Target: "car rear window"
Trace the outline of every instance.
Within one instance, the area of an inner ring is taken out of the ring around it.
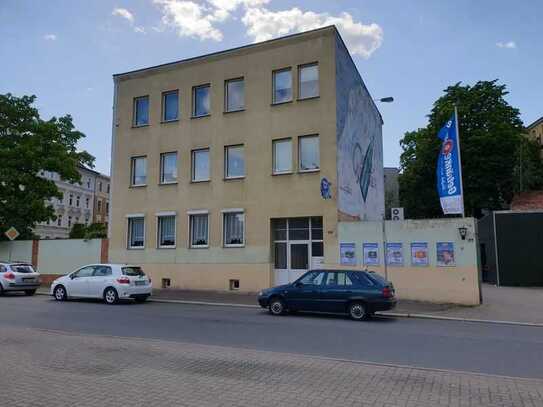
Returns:
[[[12,263],[11,268],[14,272],[21,273],[34,273],[34,270],[32,266],[31,265],[21,264],[13,264]]]
[[[383,277],[377,273],[371,272],[366,274],[374,281],[381,285],[383,285],[385,286],[389,284],[389,282]]]
[[[128,276],[143,276],[146,274],[142,271],[144,270],[140,267],[123,267],[122,270],[122,274]]]

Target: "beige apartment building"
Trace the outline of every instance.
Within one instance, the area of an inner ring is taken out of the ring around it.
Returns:
[[[308,269],[339,263],[338,223],[381,219],[384,211],[381,117],[335,27],[326,27],[316,30],[167,64],[114,75],[110,243],[110,261],[141,264],[153,279],[153,285],[195,289],[255,291],[274,284],[292,281]]]
[[[540,145],[541,149],[541,156],[543,160],[543,117],[541,117],[526,127],[526,131],[527,131],[529,137],[536,141]]]

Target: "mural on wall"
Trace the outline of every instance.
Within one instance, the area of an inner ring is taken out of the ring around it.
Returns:
[[[383,162],[382,123],[381,118],[352,61],[347,51],[339,39],[336,44],[337,139],[338,187],[337,185],[338,217],[339,221],[376,220],[381,219],[384,213],[384,183]]]

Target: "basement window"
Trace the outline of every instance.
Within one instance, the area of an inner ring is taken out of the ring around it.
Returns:
[[[171,279],[167,278],[162,278],[162,282],[161,286],[164,290],[164,288],[169,288],[171,285]]]
[[[239,280],[237,279],[233,279],[229,280],[229,288],[231,291],[235,290],[239,290]]]

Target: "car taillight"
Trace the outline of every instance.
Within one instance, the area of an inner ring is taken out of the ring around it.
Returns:
[[[389,287],[384,287],[382,291],[383,297],[386,298],[390,298],[394,296],[393,290]]]
[[[15,274],[11,272],[8,272],[4,274],[4,278],[10,280],[14,280],[15,278]]]
[[[117,279],[117,282],[120,284],[130,284],[130,281],[128,277],[121,277]]]
[[[148,279],[149,284],[153,283],[152,282],[151,278],[149,276]]]

